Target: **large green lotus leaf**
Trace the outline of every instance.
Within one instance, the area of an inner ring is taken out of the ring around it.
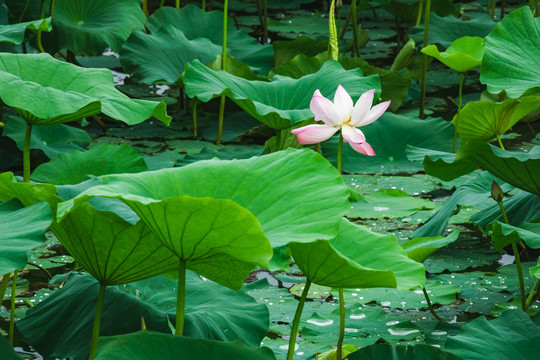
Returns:
[[[35,348],[44,356],[73,357],[78,360],[87,359],[99,284],[91,275],[70,274],[64,286],[26,313],[26,317],[17,323],[17,327]],[[227,341],[242,339],[251,346],[258,346],[268,331],[268,310],[265,305],[260,305],[250,296],[243,291],[233,291],[210,281],[204,281],[188,270],[186,280],[186,311],[185,336]],[[169,321],[174,323],[176,308],[176,291],[177,281],[160,276],[129,284],[106,288],[104,310],[101,322],[101,336],[109,336],[135,332],[141,329],[141,317],[145,318],[146,329],[170,334]],[[57,283],[66,280],[66,275],[56,279]]]
[[[524,222],[531,222],[540,218],[540,198],[535,194],[522,190],[516,189],[512,197],[508,197],[503,200],[503,204],[511,225],[518,226]],[[499,205],[495,202],[489,207],[471,216],[471,220],[481,226],[485,226],[491,223],[495,220],[503,221]]]
[[[481,65],[485,50],[482,42],[484,38],[478,37],[473,37],[465,36],[456,40],[449,46],[447,50],[443,52],[439,52],[438,48],[434,45],[430,45],[422,49],[422,53],[426,54],[435,58],[447,66],[456,71],[464,73]]]
[[[147,202],[177,196],[211,197],[215,199],[230,199],[245,207],[257,217],[266,235],[274,247],[284,245],[291,241],[313,241],[313,239],[328,239],[334,237],[338,230],[341,217],[345,214],[349,207],[348,201],[349,191],[338,172],[320,155],[308,149],[296,150],[291,149],[245,160],[215,160],[198,162],[183,167],[135,174],[110,175],[102,177],[103,185],[89,189],[73,200],[67,201],[61,206],[60,217],[74,205],[96,196],[113,197],[121,196],[125,199]]]
[[[356,225],[343,219],[337,236],[329,241],[321,240],[309,243],[290,242],[289,246],[296,263],[308,279],[319,285],[346,288],[395,287],[404,290],[425,285],[425,273],[422,265],[408,258],[406,252],[399,246],[394,235],[383,235],[371,232],[367,228]]]
[[[24,41],[24,37],[26,30],[39,31],[43,32],[47,32],[51,31],[50,18],[8,25],[0,25],[0,42],[7,42],[15,44],[20,44]]]
[[[478,37],[484,37],[490,33],[497,23],[486,13],[476,13],[474,18],[464,20],[451,16],[442,17],[432,13],[430,19],[428,43],[431,44],[439,43],[445,48],[451,45],[451,43],[460,38],[465,36]],[[423,26],[414,28],[412,37],[416,43],[422,43],[424,35]]]
[[[54,30],[51,34],[55,49],[65,48],[79,54],[94,55],[99,55],[107,48],[111,48],[115,51],[119,51],[121,46],[134,29],[142,29],[146,19],[138,0],[118,0],[114,1],[102,0],[56,0],[54,7],[54,15],[51,20]]]
[[[398,18],[405,21],[410,25],[414,24],[417,20],[419,9],[419,2],[413,1],[404,1],[396,2],[388,1],[380,4],[379,6],[393,15]],[[431,2],[430,10],[440,16],[446,16],[451,14],[455,16],[459,16],[459,12],[455,5],[453,5],[452,1],[446,0],[437,0]]]
[[[113,84],[113,75],[109,69],[88,69],[57,60],[47,54],[18,54],[0,53],[0,97],[5,104],[16,109],[20,116],[34,125],[48,125],[68,122],[81,119],[101,112],[113,118],[129,124],[139,123],[152,116],[167,124],[172,120],[166,113],[166,106],[164,102],[159,103],[145,100],[133,100],[117,90]]]
[[[403,191],[396,189],[381,189],[365,196],[364,201],[352,202],[351,208],[347,214],[348,218],[396,218],[409,216],[421,210],[426,210],[435,208],[436,204],[429,200],[411,196]]]
[[[525,93],[536,93],[540,85],[540,20],[533,17],[528,7],[522,7],[505,16],[485,39],[486,52],[482,63],[480,79],[482,83],[486,84],[489,92],[496,93],[503,91],[510,97],[518,97]]]
[[[9,343],[7,339],[3,336],[1,336],[0,339],[0,352],[2,355],[4,360],[25,360],[20,355],[16,353],[12,346]]]
[[[277,40],[272,42],[274,49],[274,61],[276,68],[291,60],[296,56],[301,54],[307,57],[311,57],[328,50],[328,40],[324,39],[313,39],[307,36],[299,36],[292,40]]]
[[[379,92],[380,86],[378,76],[363,77],[360,70],[344,70],[340,64],[334,61],[327,61],[318,72],[303,77],[299,79],[292,79],[287,77],[275,76],[271,82],[251,81],[236,77],[224,71],[215,72],[196,60],[187,66],[184,81],[187,96],[196,97],[205,103],[212,99],[224,95],[230,98],[245,111],[263,123],[275,129],[286,129],[299,122],[311,119],[314,115],[308,107],[315,90],[319,89],[324,97],[333,98],[339,83],[348,91],[352,98],[358,99],[361,94],[368,90],[375,89]]]
[[[184,72],[185,64],[197,58],[204,63],[210,62],[222,51],[222,47],[212,43],[208,38],[198,37],[191,40],[187,38],[181,30],[172,26],[158,28],[155,32],[147,33],[141,30],[135,31],[123,45],[120,55],[120,60],[124,69],[131,74],[136,81],[149,84],[163,80],[169,83],[176,83]]]
[[[410,145],[407,145],[406,149],[407,157],[410,161],[423,161],[423,167],[426,173],[445,181],[449,181],[470,173],[477,169],[477,166],[469,161],[455,161],[456,157],[455,153],[422,148]],[[450,163],[454,165],[451,167],[446,165]]]
[[[494,139],[498,135],[502,135],[526,115],[532,111],[540,108],[540,96],[528,96],[520,99],[508,99],[500,103],[481,101],[475,101],[467,103],[461,110],[459,114],[459,120],[455,114],[453,122],[457,129],[459,136],[463,142],[474,141],[483,141],[488,142]]]
[[[0,174],[0,201],[6,201],[15,198],[19,200],[24,206],[29,206],[40,201],[47,201],[52,207],[62,200],[56,196],[57,190],[55,186],[48,184],[34,184],[22,182],[17,182],[14,177],[13,173],[9,172]]]
[[[47,157],[52,158],[60,154],[71,152],[75,150],[81,151],[89,146],[91,139],[89,134],[85,130],[64,124],[34,127],[32,130],[32,134],[30,142],[30,148],[43,151]],[[9,116],[3,131],[4,135],[12,139],[16,144],[18,148],[22,151],[24,147],[24,140],[26,128],[26,122],[21,118],[17,116]]]
[[[133,225],[114,213],[106,211],[98,211],[89,204],[84,203],[66,215],[60,223],[55,223],[52,229],[56,236],[74,258],[103,285],[116,285],[139,280],[168,272],[175,271],[178,267],[178,258],[166,248],[160,240],[142,220]]]
[[[186,263],[188,269],[195,271],[207,278],[233,289],[240,289],[245,279],[256,266],[267,268],[269,261],[272,257],[272,249],[256,217],[245,208],[228,199],[195,198],[190,196],[168,198],[155,203],[151,198],[132,200],[127,195],[125,198],[119,197],[132,208],[157,237],[162,241],[164,245],[180,259]]]
[[[422,164],[409,161],[405,151],[408,145],[418,146],[441,151],[451,151],[452,145],[453,125],[439,118],[428,118],[423,120],[413,116],[405,116],[385,113],[375,122],[361,129],[364,133],[368,142],[373,148],[377,155],[372,157],[362,155],[353,150],[347,143],[343,145],[343,171],[351,173],[368,173],[417,172],[423,170]],[[330,141],[323,143],[322,147],[324,156],[334,163],[337,159],[338,141],[338,136],[334,136]]]
[[[2,230],[0,234],[0,274],[6,274],[16,270],[22,270],[26,265],[28,261],[28,252],[32,249],[44,243],[45,239],[45,232],[52,222],[52,216],[50,207],[46,202],[42,201],[35,204],[16,211],[4,211],[0,212],[0,224],[2,224]]]
[[[246,346],[242,341],[228,342],[175,336],[171,334],[163,334],[146,331],[142,331],[133,334],[110,337],[100,338],[95,360],[148,360],[161,359],[188,358],[194,360],[212,359],[233,360],[274,360],[275,356],[269,348],[254,348]]]
[[[221,48],[223,35],[222,27],[223,21],[223,12],[219,11],[209,11],[205,12],[199,7],[190,3],[178,10],[170,7],[164,7],[156,11],[148,20],[146,26],[151,33],[155,33],[159,28],[166,27],[174,27],[183,32],[186,38],[190,40],[194,40],[198,38],[205,38]],[[273,65],[273,48],[269,45],[260,45],[257,40],[236,27],[232,19],[228,18],[227,35],[227,46],[229,54],[238,60],[243,62],[256,69],[259,69],[261,74],[266,74]]]
[[[412,340],[423,335],[423,333],[419,327],[404,317],[389,313],[381,309],[371,309],[368,307],[356,307],[354,310],[346,309],[345,332],[344,343],[360,346],[366,346],[371,345],[383,338],[386,342],[393,343],[403,340]],[[337,335],[330,340],[330,334],[338,334],[340,323],[340,313],[339,309],[335,309],[331,314],[322,314],[316,313],[301,320],[301,335],[304,339],[318,343],[328,344],[331,341],[337,341]]]
[[[418,262],[422,263],[433,253],[439,249],[457,240],[460,232],[454,232],[449,235],[445,237],[444,236],[428,237],[416,238],[405,242],[400,245],[408,253],[408,257]]]
[[[507,310],[499,318],[489,321],[483,316],[476,319],[464,325],[460,332],[457,336],[449,336],[446,341],[445,350],[469,360],[482,360],[486,358],[486,354],[489,354],[489,358],[495,360],[527,360],[539,358],[540,350],[540,329],[536,324],[532,322],[529,315],[519,310]]]
[[[462,360],[464,359],[451,353],[445,351],[437,347],[424,344],[410,345],[401,345],[393,346],[389,344],[375,344],[363,348],[351,354],[346,358],[349,360],[379,360],[383,359],[388,360]]]
[[[500,251],[506,246],[513,243],[517,244],[523,241],[530,247],[535,249],[540,248],[540,223],[523,223],[518,227],[497,221],[495,221],[487,227],[488,233],[491,237],[495,248]]]
[[[74,185],[88,179],[89,175],[96,176],[119,173],[135,173],[145,171],[148,169],[142,156],[134,149],[126,145],[112,145],[104,143],[94,147],[87,151],[76,151],[65,154],[60,154],[47,163],[39,165],[31,175],[31,179],[35,181],[51,183],[57,185]]]

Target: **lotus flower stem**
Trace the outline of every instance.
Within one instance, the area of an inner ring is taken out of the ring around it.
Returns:
[[[175,8],[178,9],[180,8],[180,0],[176,0]]]
[[[345,306],[344,299],[343,288],[339,288],[339,295],[340,317],[340,325],[339,336],[337,346],[337,350],[336,357],[337,355],[337,360],[342,360],[342,349],[344,337],[345,327]]]
[[[287,355],[286,360],[293,360],[296,344],[296,340],[298,332],[299,324],[305,301],[309,292],[310,284],[311,286],[311,282],[308,278],[305,285],[299,301],[293,321],[291,331],[289,342]]]
[[[106,288],[106,285],[100,284],[99,292],[98,294],[95,313],[90,350],[89,360],[93,360],[97,349],[98,342],[100,330],[101,317]]]
[[[6,273],[8,274],[4,274],[0,283],[0,299],[3,299],[5,295],[9,281],[10,275],[10,273]]]
[[[29,182],[30,180],[30,147],[31,137],[32,125],[28,123],[27,122],[25,133],[23,153],[23,181],[25,182]]]
[[[441,321],[446,321],[446,320],[439,316],[436,312],[429,297],[429,295],[425,287],[422,288],[430,313],[438,320]]]
[[[352,0],[351,7],[352,14],[353,32],[354,43],[353,46],[353,51],[356,56],[356,57],[360,57],[360,54],[358,46],[358,31],[357,10],[357,2],[356,0]]]
[[[537,279],[526,301],[526,305],[525,312],[538,298],[540,287],[540,279]]]
[[[522,309],[525,312],[527,308],[526,303],[525,289],[524,286],[523,273],[521,264],[519,251],[518,251],[516,243],[512,242],[512,247],[513,253],[515,258],[518,277],[520,288],[521,299]],[[497,202],[501,211],[502,216],[505,223],[509,225],[509,222],[503,203],[502,199],[496,199]]]
[[[426,90],[426,86],[427,78],[426,80],[427,66],[427,54],[423,54],[422,69],[421,95],[420,106],[420,113],[419,117],[423,119],[425,116],[425,106]],[[431,4],[431,0],[426,0],[425,12],[424,17],[424,33],[423,46],[424,48],[428,45],[429,26],[430,10]]]
[[[206,10],[206,0],[202,0],[202,4],[201,7],[204,13]]]
[[[268,11],[267,0],[263,0],[263,44],[266,44],[268,41],[268,27],[267,23],[268,19],[268,15],[267,13]]]
[[[458,108],[457,112],[456,119],[454,126],[453,151],[454,154],[456,152],[457,138],[457,132],[460,114],[460,113],[462,106],[462,91],[466,78],[466,73],[461,72],[460,75],[460,81],[458,93]]]
[[[227,26],[228,0],[224,0],[223,9],[223,32],[222,51],[221,66],[221,70],[226,70],[227,46]],[[220,100],[220,104],[218,124],[218,131],[217,135],[216,144],[217,145],[221,144],[221,141],[223,129],[223,124],[225,105],[225,96],[222,96]]]
[[[55,0],[51,0],[49,10],[49,17],[52,17],[54,12]]]
[[[423,4],[423,0],[420,0],[419,2],[419,6],[417,18],[415,25],[415,26],[419,26],[421,21],[422,16]]]
[[[197,101],[195,97],[192,102],[193,102],[193,130],[194,138],[197,138],[198,134],[197,129]]]
[[[161,0],[159,8],[162,8],[164,5],[164,1],[166,0]]]
[[[15,270],[13,274],[12,286],[11,291],[11,301],[10,316],[9,331],[8,340],[10,345],[13,346],[14,331],[15,309],[16,288],[16,284],[17,280],[18,270]]]
[[[496,4],[497,0],[493,0],[491,4],[491,12],[490,14],[493,19],[494,19],[495,15]]]
[[[185,291],[186,269],[186,262],[181,259],[179,268],[178,277],[177,301],[176,316],[176,321],[175,336],[183,336],[185,315]]]
[[[44,53],[45,52],[42,45],[41,38],[41,32],[39,29],[36,33],[36,45],[38,49],[41,53]],[[43,19],[45,16],[45,0],[41,0],[40,15],[40,19]],[[53,5],[55,4],[50,4]]]
[[[345,34],[349,23],[351,18],[352,11],[352,7],[350,7],[345,20],[343,27],[339,36],[339,41],[343,40]]]
[[[143,0],[143,4],[142,6],[143,12],[147,18],[149,16],[148,1],[149,0]]]
[[[340,134],[338,147],[337,162],[337,169],[341,176],[342,170],[341,171],[342,165],[342,158],[343,140],[343,136],[341,132]]]
[[[499,145],[501,149],[505,150],[505,149],[499,134],[496,134],[496,135]]]

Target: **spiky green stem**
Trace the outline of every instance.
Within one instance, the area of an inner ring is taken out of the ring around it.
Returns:
[[[175,336],[183,336],[185,316],[185,292],[186,270],[186,262],[181,259],[180,261],[178,275],[177,303],[176,314],[176,321]]]
[[[105,294],[106,289],[106,285],[99,284],[100,286],[97,300],[93,327],[90,352],[89,356],[89,360],[93,360],[94,359],[97,348],[100,331],[100,327],[102,311]]]
[[[289,342],[287,355],[286,360],[293,360],[296,344],[296,340],[298,332],[299,324],[305,301],[309,292],[310,284],[311,286],[311,281],[307,280],[296,310],[295,316],[293,320]]]

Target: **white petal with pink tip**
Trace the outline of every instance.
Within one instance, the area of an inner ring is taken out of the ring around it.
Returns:
[[[301,144],[315,144],[323,141],[328,139],[336,133],[339,129],[341,128],[327,125],[321,125],[316,124],[312,125],[309,125],[296,129],[291,130],[291,133],[297,135],[298,142]]]

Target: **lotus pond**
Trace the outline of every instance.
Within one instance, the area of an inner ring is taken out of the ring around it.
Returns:
[[[540,137],[540,26],[538,1],[367,0],[250,0],[200,1],[114,0],[0,0],[0,339],[0,359],[146,360],[163,359],[271,360],[462,359],[528,360],[540,358]]]

